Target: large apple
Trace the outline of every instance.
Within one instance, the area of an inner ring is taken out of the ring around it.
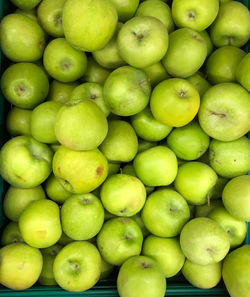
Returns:
[[[69,99],[72,92],[79,84],[78,82],[67,83],[63,83],[55,80],[53,80],[50,85],[50,88],[48,96],[48,100],[57,102],[62,104],[66,103]]]
[[[51,174],[49,178],[46,181],[45,186],[45,190],[48,197],[54,201],[59,204],[62,204],[65,200],[71,196],[73,195],[63,187],[59,180],[59,178],[55,177],[54,174]]]
[[[241,84],[244,88],[246,88],[249,93],[250,91],[250,77],[249,73],[250,63],[250,53],[249,53],[242,59],[238,66],[236,70],[236,78],[237,82]]]
[[[20,242],[20,243],[24,242],[24,241],[20,232],[19,228],[18,223],[14,222],[9,222],[5,228],[3,230],[1,236],[1,246],[5,246],[13,243],[17,243]]]
[[[27,135],[31,135],[30,128],[30,123],[32,111],[15,107],[13,107],[8,113],[6,120],[6,126],[7,130],[11,136]]]

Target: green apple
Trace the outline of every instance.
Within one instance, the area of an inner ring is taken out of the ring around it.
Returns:
[[[219,12],[217,17],[215,21],[212,25],[210,29],[210,35],[213,43],[216,47],[220,47],[230,45],[238,47],[242,47],[249,39],[250,35],[250,20],[249,11],[247,7],[242,3],[235,1],[229,1],[231,2],[223,3],[220,7]]]
[[[60,218],[60,213],[58,205],[54,202],[50,200],[46,199],[41,199],[36,201],[31,202],[25,209],[20,216],[19,221],[19,226],[21,234],[23,238],[26,243],[33,247],[40,248],[45,248],[49,247],[53,245],[60,239],[62,231],[61,227]]]
[[[249,72],[250,64],[250,53],[243,57],[243,58],[239,64],[236,70],[236,78],[237,82],[241,84],[249,93],[250,91],[250,82],[249,84],[250,78]]]
[[[70,95],[70,100],[82,100],[89,99],[98,105],[106,117],[110,114],[110,112],[107,106],[104,101],[103,94],[103,87],[101,84],[93,83],[83,83],[75,88]]]
[[[188,81],[195,87],[198,92],[200,96],[201,97],[211,86],[209,82],[205,79],[203,74],[201,72],[197,72],[191,76],[186,78],[187,80]]]
[[[116,162],[112,163],[114,162],[108,162],[108,176],[114,175],[114,174],[118,173],[118,172],[120,169],[120,163],[114,163]]]
[[[187,203],[183,197],[178,193],[171,189],[164,189],[162,190],[158,190],[149,195],[147,199],[144,207],[142,211],[142,219],[147,229],[153,234],[157,236],[164,237],[173,237],[178,235],[185,224],[189,220],[190,216],[190,211]]]
[[[168,148],[164,146],[156,146],[145,151],[140,153],[135,157],[134,162],[134,168],[137,176],[145,185],[150,186],[162,186],[171,184],[174,180],[177,174],[178,166],[176,157],[174,153]]]
[[[122,27],[118,35],[117,41],[119,52],[124,61],[130,65],[137,68],[143,68],[149,66],[158,62],[163,58],[167,51],[168,47],[168,32],[166,26],[164,26],[162,22],[154,17],[150,16],[136,16],[125,23]]]
[[[98,234],[102,227],[104,220],[104,210],[102,205],[100,201],[97,197],[92,194],[84,194],[80,195],[73,195],[66,200],[63,204],[61,211],[61,216],[62,228],[65,234],[71,238],[75,240],[88,240],[92,238]]]
[[[213,84],[217,84],[227,82],[234,82],[236,79],[236,71],[237,67],[242,59],[246,54],[242,49],[232,46],[223,46],[212,53],[209,57],[206,63],[206,71],[209,82]]]
[[[45,37],[44,32],[40,26],[35,22],[28,17],[24,15],[13,13],[6,16],[1,20],[0,33],[1,45],[1,49],[5,56],[12,61],[17,62],[31,62],[39,60],[42,56],[44,51],[45,45]]]
[[[114,215],[119,216],[129,217],[134,215],[140,211],[143,207],[145,203],[146,199],[146,190],[144,186],[140,180],[136,177],[125,174],[115,174],[110,177],[106,180],[102,186],[101,191],[101,200],[103,205],[107,211]]]
[[[199,162],[187,162],[179,167],[177,175],[175,180],[174,185],[177,191],[186,199],[189,204],[196,205],[201,205],[205,203],[209,198],[209,191],[213,188],[217,181],[217,176],[214,170],[206,164]]]
[[[137,214],[131,217],[131,219],[132,219],[137,223],[141,230],[144,238],[148,236],[150,233],[145,226],[145,225],[141,217],[141,213],[137,213]]]
[[[6,126],[8,133],[12,136],[27,135],[31,135],[30,127],[30,123],[32,111],[15,107],[14,107],[8,112],[6,120]]]
[[[242,244],[246,236],[247,230],[247,226],[245,222],[237,219],[228,213],[226,209],[222,206],[215,209],[211,212],[209,213],[208,217],[213,220],[217,222],[227,233],[229,235],[230,243],[230,248],[234,248]]]
[[[198,288],[205,289],[210,289],[214,287],[220,282],[222,274],[222,264],[221,262],[205,265],[200,265],[190,262],[192,261],[186,260],[184,265],[182,269],[182,273],[189,283]]]
[[[56,143],[57,139],[55,135],[55,129],[54,131],[55,126],[56,118],[59,111],[62,106],[62,104],[57,102],[49,101],[41,104],[36,107],[32,112],[30,126],[31,134],[33,138],[41,142],[46,143]]]
[[[5,70],[1,78],[1,89],[4,96],[10,103],[20,108],[28,109],[32,109],[38,105],[39,103],[43,102],[48,94],[49,88],[49,82],[47,77],[43,71],[40,67],[34,64],[30,63],[18,63],[10,66]]]
[[[149,101],[151,89],[150,83],[146,74],[141,70],[134,68],[130,66],[124,66],[119,68],[118,68],[111,73],[107,79],[104,85],[103,94],[105,102],[111,112],[117,115],[124,116],[130,116],[135,114],[141,111],[145,108]]]
[[[43,261],[41,253],[38,249],[29,246],[24,243],[15,243],[6,246],[0,249],[0,255],[1,263],[0,267],[1,283],[4,286],[13,290],[24,290],[30,287],[35,284],[38,279],[42,269]]]
[[[224,230],[219,224],[211,219],[207,218],[195,218],[188,222],[183,228],[180,235],[180,244],[183,252],[187,259],[195,264],[201,265],[205,265],[217,263],[224,259],[228,252],[230,248],[230,243],[228,234]]]
[[[53,172],[55,176],[59,178],[61,185],[68,191],[75,194],[81,194],[88,193],[94,190],[103,183],[106,178],[108,174],[108,163],[106,159],[102,153],[97,149],[89,151],[77,151],[71,150],[63,146],[61,146],[56,152],[54,156],[53,163]]]
[[[247,137],[244,136],[236,140],[227,142],[220,141],[213,139],[211,142],[209,150],[210,165],[215,171],[219,175],[223,177],[230,178],[245,174],[250,170],[250,142]]]
[[[222,273],[223,280],[228,291],[231,297],[249,297],[250,279],[250,245],[245,245],[231,252],[225,259],[223,264]]]
[[[110,0],[110,2],[112,2],[116,9],[118,14],[118,17],[119,21],[124,22],[132,18],[134,15],[138,6],[139,2],[139,0],[125,0],[127,1],[119,0]]]
[[[210,36],[206,30],[202,30],[204,31],[200,31],[199,33],[202,38],[203,38],[206,43],[207,49],[207,56],[209,56],[212,52],[214,48],[214,46],[211,40]]]
[[[78,99],[76,100],[71,100],[65,104],[60,110],[57,115],[54,127],[55,135],[58,141],[65,146],[73,150],[91,150],[95,149],[102,143],[106,136],[108,131],[108,123],[105,116],[102,111],[91,99],[85,100]]]
[[[103,67],[98,64],[92,57],[88,57],[87,68],[87,69],[82,79],[85,82],[100,83],[98,84],[104,85],[105,82],[110,73],[110,70]]]
[[[64,5],[66,0],[43,0],[39,6],[37,10],[37,14],[39,22],[45,31],[50,35],[54,37],[61,37],[64,35],[62,25],[62,14]]]
[[[206,29],[212,24],[216,17],[218,13],[219,9],[219,0],[209,0],[211,1],[203,0],[173,0],[172,7],[172,11],[173,19],[177,27],[185,27],[190,28],[197,31],[201,31]]]
[[[129,218],[124,218],[114,218],[109,220],[105,222],[100,232],[97,237],[97,245],[100,252],[105,261],[111,264],[120,266],[125,261],[132,256],[139,255],[141,251],[142,247],[143,237],[141,229],[135,221]]]
[[[101,271],[101,258],[100,254],[97,249],[94,245],[86,241],[75,241],[65,246],[57,255],[54,261],[53,267],[53,271],[55,279],[59,286],[65,290],[76,292],[82,292],[89,289],[96,284],[100,277]]]
[[[49,43],[45,49],[43,59],[44,66],[49,75],[55,79],[61,82],[72,82],[82,77],[87,69],[87,58],[85,53],[74,48],[63,38],[56,38]]]
[[[167,52],[162,61],[163,64],[169,74],[176,77],[186,78],[196,73],[203,64],[207,56],[207,48],[206,43],[202,36],[197,32],[191,29],[187,28],[183,28],[175,31],[170,34],[169,39],[169,47]]]
[[[148,77],[150,81],[151,86],[154,87],[159,83],[164,80],[170,77],[166,71],[166,70],[162,64],[163,63],[159,62],[152,65],[146,67],[142,69]]]
[[[209,146],[209,138],[205,132],[200,128],[199,124],[195,121],[194,121],[183,127],[175,128],[167,138],[167,144],[170,149],[175,153],[177,157],[186,160],[195,160],[205,153]]]
[[[250,124],[249,120],[250,116],[250,95],[244,88],[237,84],[233,83],[222,83],[212,87],[203,95],[198,116],[201,127],[205,133],[214,138],[221,141],[233,141],[245,135],[250,129]]]
[[[42,186],[38,186],[33,188],[27,189],[18,188],[11,186],[10,186],[5,195],[3,203],[3,207],[5,215],[11,220],[17,222],[18,222],[19,218],[21,214],[24,210],[32,201],[36,200],[45,199],[46,197],[43,189]]]
[[[38,19],[36,14],[36,10],[35,8],[29,9],[19,9],[19,8],[15,10],[16,15],[17,14],[20,14],[28,17],[35,22],[38,23]]]
[[[174,30],[174,26],[175,26],[173,21],[171,12],[170,8],[167,4],[160,0],[148,0],[143,2],[139,5],[139,6],[136,12],[136,16],[151,16],[156,18],[159,20],[167,27],[168,33],[170,33]]]
[[[3,178],[10,184],[15,187],[24,188],[32,188],[37,186],[44,182],[51,172],[51,165],[52,161],[53,153],[47,145],[39,142],[32,138],[28,136],[18,136],[11,139],[5,143],[0,152],[0,171]]]
[[[48,96],[48,100],[57,102],[63,104],[69,101],[70,96],[72,92],[72,91],[80,84],[76,82],[68,83],[64,83],[54,80],[53,80],[50,85],[50,88]]]
[[[180,271],[185,261],[185,257],[180,247],[178,238],[163,238],[151,235],[144,240],[142,254],[146,256],[150,257],[157,261],[161,267],[164,273],[166,278],[174,276]]]
[[[107,279],[107,277],[111,274],[114,269],[114,265],[107,263],[101,256],[101,273],[100,277],[101,281],[103,278],[103,280]]]
[[[222,196],[222,192],[225,186],[228,181],[228,179],[220,176],[218,176],[218,178],[217,182],[213,188],[210,192],[210,199],[220,199]],[[208,165],[210,164],[208,163],[207,163]]]
[[[158,143],[156,142],[152,142],[141,139],[139,139],[138,142],[138,153],[142,152],[151,148],[157,146]]]
[[[64,6],[62,19],[63,23],[63,28],[66,39],[74,48],[84,51],[92,52],[100,49],[104,47],[108,42],[111,38],[116,28],[118,18],[116,9],[112,2],[108,0],[67,0]]]
[[[12,3],[16,6],[21,9],[31,9],[36,7],[41,1],[42,0],[11,0]]]
[[[208,202],[206,204],[200,205],[195,206],[195,217],[209,217],[209,215],[213,210],[223,206],[222,200],[221,199],[215,200],[210,201],[210,199],[212,198],[208,197]]]
[[[62,230],[62,234],[60,238],[57,243],[62,246],[65,246],[70,243],[73,242],[73,239],[69,238]]]
[[[3,230],[1,236],[1,245],[3,246],[8,245],[13,243],[24,242],[24,241],[20,232],[19,228],[18,223],[14,222],[11,222],[7,224],[7,225]]]
[[[239,220],[246,221],[250,221],[250,175],[243,175],[234,178],[227,183],[223,191],[222,196],[223,203],[226,209],[231,215]]]
[[[180,127],[185,125],[192,121],[197,113],[199,109],[200,103],[200,97],[198,92],[192,84],[186,80],[178,78],[171,78],[163,81],[156,86],[153,91],[151,97],[150,101],[150,105],[151,111],[156,120],[166,125],[174,127]],[[166,97],[169,100],[165,100]]]
[[[138,140],[135,132],[131,125],[127,122],[123,121],[109,121],[109,127],[107,136],[101,145],[100,149],[109,161],[114,162],[128,162],[132,161],[137,153],[138,147]]]
[[[50,144],[50,147],[54,153],[55,152],[59,149],[60,145],[61,147],[60,143],[56,143],[54,144]]]
[[[122,266],[119,271],[117,281],[117,286],[118,292],[121,297],[161,297],[165,296],[166,288],[166,282],[164,274],[159,264],[155,260],[150,257],[142,256],[135,256],[127,260]]]
[[[65,200],[71,196],[72,196],[72,193],[68,192],[62,185],[60,182],[59,178],[55,177],[54,174],[51,174],[49,178],[46,181],[45,186],[45,190],[48,197],[52,200],[59,204],[65,203],[64,202]]]

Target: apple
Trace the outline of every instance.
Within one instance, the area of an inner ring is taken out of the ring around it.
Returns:
[[[45,186],[45,190],[48,197],[57,203],[60,204],[64,203],[65,200],[71,196],[72,196],[72,193],[68,192],[61,184],[59,180],[59,178],[55,177],[54,174],[51,174],[49,178],[46,181]]]
[[[119,52],[124,61],[130,65],[137,68],[143,68],[149,66],[158,62],[163,58],[167,51],[168,47],[168,32],[166,26],[164,26],[162,22],[154,17],[150,16],[136,16],[125,23],[122,27],[118,35],[117,42]]]
[[[15,243],[6,246],[0,249],[0,257],[1,261],[0,270],[1,280],[1,284],[6,287],[15,290],[24,290],[30,287],[35,284],[38,279],[42,269],[43,261],[41,253],[38,249],[31,247],[24,243]]]
[[[64,6],[62,19],[63,23],[63,30],[67,41],[75,48],[79,50],[91,52],[98,50],[104,47],[108,42],[111,38],[116,28],[118,18],[116,9],[112,2],[108,0],[94,0],[90,1],[80,0],[67,0]]]
[[[61,37],[64,35],[62,25],[62,13],[64,5],[66,0],[52,0],[54,1],[47,0],[43,0],[39,6],[37,10],[37,14],[39,22],[45,31],[50,35],[54,37]]]
[[[74,48],[63,38],[58,38],[51,40],[45,49],[43,59],[44,66],[49,75],[55,79],[61,82],[72,82],[82,77],[86,71],[87,67],[87,58],[85,53]]]
[[[138,153],[142,152],[151,148],[157,146],[158,143],[156,142],[152,142],[141,139],[139,139],[138,142]]]
[[[114,269],[114,265],[107,263],[101,256],[101,272],[100,279],[103,280],[107,279],[107,277],[111,274]]]
[[[57,243],[58,244],[62,246],[65,246],[70,243],[73,242],[73,239],[69,238],[62,230],[62,234],[60,238]]]
[[[228,291],[231,297],[249,297],[250,279],[250,245],[245,245],[231,252],[225,259],[223,264],[222,273],[223,280]]]
[[[59,286],[66,290],[74,292],[82,292],[89,289],[96,284],[100,277],[101,271],[101,257],[96,247],[92,244],[86,241],[76,241],[71,243],[70,243],[60,250],[55,258],[53,266],[53,271],[55,279]]]
[[[117,115],[124,116],[130,116],[135,114],[141,111],[145,108],[149,101],[151,89],[150,83],[146,74],[141,70],[134,68],[130,66],[123,66],[113,71],[108,77],[104,85],[103,94],[105,102],[107,106],[111,112]]]
[[[108,163],[106,159],[102,153],[97,149],[89,151],[77,151],[71,150],[63,146],[61,146],[56,152],[53,159],[53,172],[55,176],[59,178],[61,185],[68,191],[75,194],[81,194],[88,193],[94,190],[103,183],[106,178],[108,174]]]
[[[250,129],[250,124],[249,120],[250,116],[250,95],[244,88],[237,84],[233,83],[222,83],[212,87],[203,95],[198,116],[201,127],[205,133],[214,138],[221,141],[233,141],[245,135]]]
[[[24,242],[24,241],[20,232],[18,225],[18,223],[14,222],[9,222],[5,228],[3,230],[1,236],[1,245],[4,246],[8,245],[13,243]]]
[[[213,139],[211,142],[209,150],[210,165],[214,169],[216,173],[223,177],[230,178],[245,174],[249,171],[250,167],[250,142],[247,137],[244,136],[236,140],[227,142],[220,141]]]
[[[133,163],[136,174],[143,183],[148,186],[162,186],[171,184],[174,180],[177,174],[178,166],[176,157],[174,153],[168,148],[164,146],[156,146],[138,154],[135,158]]]
[[[198,288],[205,289],[209,289],[213,288],[220,282],[222,273],[222,262],[214,263],[206,265],[200,265],[190,262],[192,261],[186,260],[184,265],[182,269],[182,273],[189,283]]]
[[[242,59],[246,54],[242,49],[232,46],[223,46],[212,53],[209,57],[206,63],[206,71],[209,82],[213,84],[217,84],[227,82],[234,82],[236,79],[236,71],[237,67]]]
[[[112,163],[114,162],[108,162],[108,176],[114,175],[114,174],[118,173],[118,172],[120,169],[120,163],[114,163],[116,162]]]
[[[12,136],[27,135],[31,135],[30,127],[30,123],[32,111],[15,107],[14,107],[8,112],[6,120],[6,126],[8,133]]]
[[[139,0],[126,0],[125,2],[120,0],[110,0],[110,2],[112,2],[116,9],[118,14],[118,19],[122,22],[124,22],[132,18],[135,13],[139,3]]]
[[[33,188],[27,189],[18,188],[11,186],[10,186],[7,191],[4,198],[3,203],[3,209],[6,216],[11,220],[17,223],[21,214],[24,210],[31,202],[36,200],[45,199],[46,197],[43,189],[42,186],[38,186]]]
[[[36,10],[35,8],[29,9],[21,9],[17,8],[15,11],[16,14],[20,14],[28,17],[35,22],[38,23],[38,19],[36,14]]]
[[[220,176],[218,176],[218,178],[217,182],[213,188],[210,192],[209,195],[210,193],[210,199],[220,199],[222,197],[222,193],[225,186],[228,181],[228,179]]]
[[[213,169],[206,164],[199,162],[187,162],[179,167],[177,175],[175,180],[174,185],[177,191],[186,199],[189,204],[196,205],[201,205],[206,203],[209,198],[209,191],[213,188],[217,181],[217,175]]]
[[[103,67],[98,64],[92,57],[88,57],[87,68],[87,69],[82,79],[84,81],[95,83],[100,83],[98,84],[104,85],[105,82],[110,73],[110,70]]]
[[[53,153],[47,145],[43,144],[28,136],[18,136],[11,139],[5,143],[1,149],[0,154],[0,171],[3,178],[10,184],[15,187],[24,188],[32,188],[37,186],[44,182],[51,172],[51,166]]]
[[[204,96],[203,95],[211,86],[209,82],[205,79],[203,74],[199,71],[197,72],[191,76],[186,78],[188,82],[189,82],[195,87],[198,92],[200,96]]]
[[[137,153],[138,149],[138,140],[135,132],[131,125],[127,122],[123,121],[114,120],[109,122],[108,132],[107,136],[100,146],[100,149],[108,160],[112,162],[128,162],[132,161]]]
[[[173,237],[178,235],[185,224],[189,220],[190,216],[190,211],[187,203],[183,197],[178,193],[171,189],[164,189],[162,190],[158,190],[149,195],[147,199],[141,215],[144,223],[147,229],[154,235],[162,237]]]
[[[4,96],[10,103],[20,108],[28,109],[32,109],[38,105],[39,103],[43,102],[48,94],[49,88],[49,82],[47,77],[43,71],[40,67],[34,64],[30,63],[18,63],[10,66],[5,70],[1,78],[1,89]]]
[[[186,160],[195,160],[205,153],[209,146],[209,138],[205,132],[200,128],[199,124],[195,121],[194,121],[182,127],[175,128],[170,134],[167,138],[167,144],[170,149],[175,153],[177,157]]]
[[[30,9],[34,8],[38,5],[41,0],[11,0],[11,1],[13,4],[21,9]]]
[[[101,191],[101,200],[104,207],[107,211],[114,215],[119,216],[129,217],[134,215],[140,211],[143,207],[146,200],[146,190],[142,182],[136,177],[125,174],[115,174],[110,177],[106,180],[102,186]]]
[[[219,224],[211,219],[202,217],[204,218],[196,218],[189,221],[183,228],[180,235],[180,243],[182,250],[184,254],[187,259],[195,264],[202,265],[207,265],[217,263],[224,259],[228,252],[230,248],[230,243],[228,234],[224,230]]]
[[[111,219],[105,222],[100,232],[97,237],[97,245],[100,252],[104,260],[108,263],[119,266],[130,257],[140,254],[142,247],[143,237],[142,232],[140,228],[135,221],[129,218],[124,218],[120,217]]]
[[[150,233],[145,226],[145,225],[141,217],[141,213],[137,213],[137,214],[131,217],[131,219],[132,219],[137,223],[141,230],[144,238],[146,238]]]
[[[234,178],[227,183],[223,191],[222,196],[223,203],[226,209],[231,215],[239,220],[244,221],[250,221],[250,175],[243,175]]]
[[[209,200],[206,204],[200,205],[195,206],[195,217],[209,217],[209,215],[213,210],[223,206],[222,200],[220,199],[216,200]],[[209,198],[211,199],[210,196]]]
[[[245,56],[238,65],[237,69],[236,70],[236,78],[237,82],[241,84],[249,93],[250,91],[250,85],[249,80],[250,82],[249,72],[248,70],[250,66],[250,53],[246,55]]]
[[[214,48],[214,46],[211,40],[210,36],[206,30],[202,30],[204,31],[200,31],[199,33],[202,38],[203,38],[206,43],[207,49],[207,56],[209,56],[212,52]]]
[[[56,152],[59,148],[61,145],[60,143],[56,143],[54,144],[50,144],[50,148],[51,148],[53,152]]]
[[[150,257],[142,256],[134,256],[127,260],[122,266],[119,271],[117,281],[117,286],[118,292],[121,297],[161,297],[165,296],[166,288],[166,282],[164,274],[159,264],[155,260]]]
[[[243,4],[239,2],[235,1],[229,1],[231,2],[223,3],[220,7],[219,12],[215,21],[212,25],[210,29],[210,35],[213,43],[216,47],[220,47],[230,45],[238,47],[242,47],[249,39],[250,35],[250,22],[249,11],[247,7]]]
[[[161,267],[164,273],[166,278],[174,276],[180,271],[185,261],[185,257],[180,247],[178,238],[163,238],[151,235],[144,240],[142,254],[146,256],[150,257],[157,261]]]
[[[64,83],[54,80],[53,80],[50,85],[50,88],[48,96],[48,100],[57,102],[63,104],[69,101],[70,96],[72,92],[72,91],[80,84],[76,82],[68,83]]]
[[[159,62],[152,65],[146,67],[142,69],[148,77],[150,81],[151,86],[154,87],[159,83],[164,80],[170,77],[166,70],[162,64],[163,63]]]
[[[205,41],[201,35],[197,32],[191,29],[187,28],[183,28],[175,31],[170,34],[169,39],[169,47],[167,52],[162,61],[163,64],[169,74],[176,77],[185,78],[190,76],[197,72],[204,62],[207,56],[207,46]]]
[[[28,17],[20,14],[13,13],[6,16],[2,18],[0,30],[1,48],[2,51],[7,58],[14,62],[31,62],[39,60],[42,56],[44,51],[45,45],[45,37],[44,32],[37,22],[35,22]]]

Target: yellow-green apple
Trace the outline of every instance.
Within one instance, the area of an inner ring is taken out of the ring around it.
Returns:
[[[228,181],[228,179],[220,176],[218,176],[218,178],[217,182],[210,193],[210,199],[220,199],[222,196],[222,192],[225,186]],[[207,164],[209,165],[209,161]]]
[[[103,67],[98,64],[92,57],[88,57],[87,68],[86,72],[82,78],[82,81],[85,82],[85,81],[87,82],[98,83],[104,85],[105,82],[110,73],[110,70]]]
[[[101,272],[100,279],[107,279],[107,277],[111,274],[114,269],[114,265],[107,263],[101,256]]]
[[[13,243],[24,242],[24,241],[20,232],[19,228],[18,223],[14,222],[9,222],[3,230],[1,236],[1,245],[3,246],[8,245]]]
[[[241,84],[249,93],[250,91],[250,76],[249,72],[250,64],[250,53],[249,53],[242,59],[238,66],[236,70],[236,78],[237,82]]]
[[[159,83],[164,80],[170,77],[166,71],[166,70],[162,64],[163,63],[159,62],[152,65],[146,67],[142,69],[148,77],[150,81],[151,86],[154,87]]]
[[[134,15],[138,6],[139,2],[139,0],[125,0],[127,1],[119,0],[110,0],[110,2],[112,2],[116,9],[118,14],[118,17],[119,21],[124,22],[132,18]]]
[[[18,7],[15,11],[16,14],[19,14],[29,17],[29,18],[37,23],[38,23],[38,19],[37,17],[36,10],[35,8],[29,9],[19,9]]]
[[[141,213],[137,213],[137,214],[131,217],[138,225],[140,228],[142,232],[144,238],[146,238],[150,233],[145,226],[145,225],[141,217]]]
[[[30,123],[32,111],[30,110],[23,109],[16,107],[14,107],[8,112],[6,120],[6,126],[8,133],[12,136],[27,135],[31,135],[30,127]]]
[[[59,144],[61,143],[56,142],[58,143],[50,144],[50,148],[51,148],[53,152],[56,152],[61,145]]]
[[[150,148],[157,146],[158,142],[152,142],[141,139],[139,139],[138,142],[138,153],[142,152]]]
[[[21,9],[30,9],[34,8],[38,5],[41,0],[11,0],[12,3],[16,6]]]
[[[52,200],[59,204],[60,204],[64,203],[65,200],[71,196],[72,196],[72,193],[71,193],[64,188],[60,182],[59,178],[55,177],[54,173],[53,175],[52,173],[49,178],[46,181],[45,186],[45,190],[48,197]]]
[[[108,162],[108,176],[114,175],[114,174],[118,173],[118,172],[120,169],[120,163],[112,162]]]
[[[214,48],[214,46],[211,40],[210,36],[206,30],[202,30],[204,31],[200,31],[199,33],[202,38],[203,36],[203,38],[206,43],[207,49],[207,56],[209,56],[212,52]]]
[[[57,102],[62,104],[66,103],[69,99],[72,92],[72,91],[80,84],[76,82],[68,83],[64,83],[54,80],[53,80],[50,85],[50,88],[48,96],[48,100]]]
[[[202,205],[199,205],[195,206],[195,217],[208,217],[209,215],[213,210],[223,206],[222,200],[220,199],[216,200],[212,200]]]
[[[199,71],[197,72],[191,76],[186,78],[187,80],[188,81],[195,87],[198,92],[200,96],[201,97],[211,86],[209,82],[205,79],[203,74]]]
[[[62,246],[65,246],[70,243],[73,242],[73,239],[69,238],[63,231],[62,234],[60,238],[57,243]]]

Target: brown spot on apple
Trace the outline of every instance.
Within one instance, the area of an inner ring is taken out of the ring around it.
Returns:
[[[98,168],[97,166],[96,173],[98,176],[101,176],[104,170],[105,169],[101,166],[99,166]]]

